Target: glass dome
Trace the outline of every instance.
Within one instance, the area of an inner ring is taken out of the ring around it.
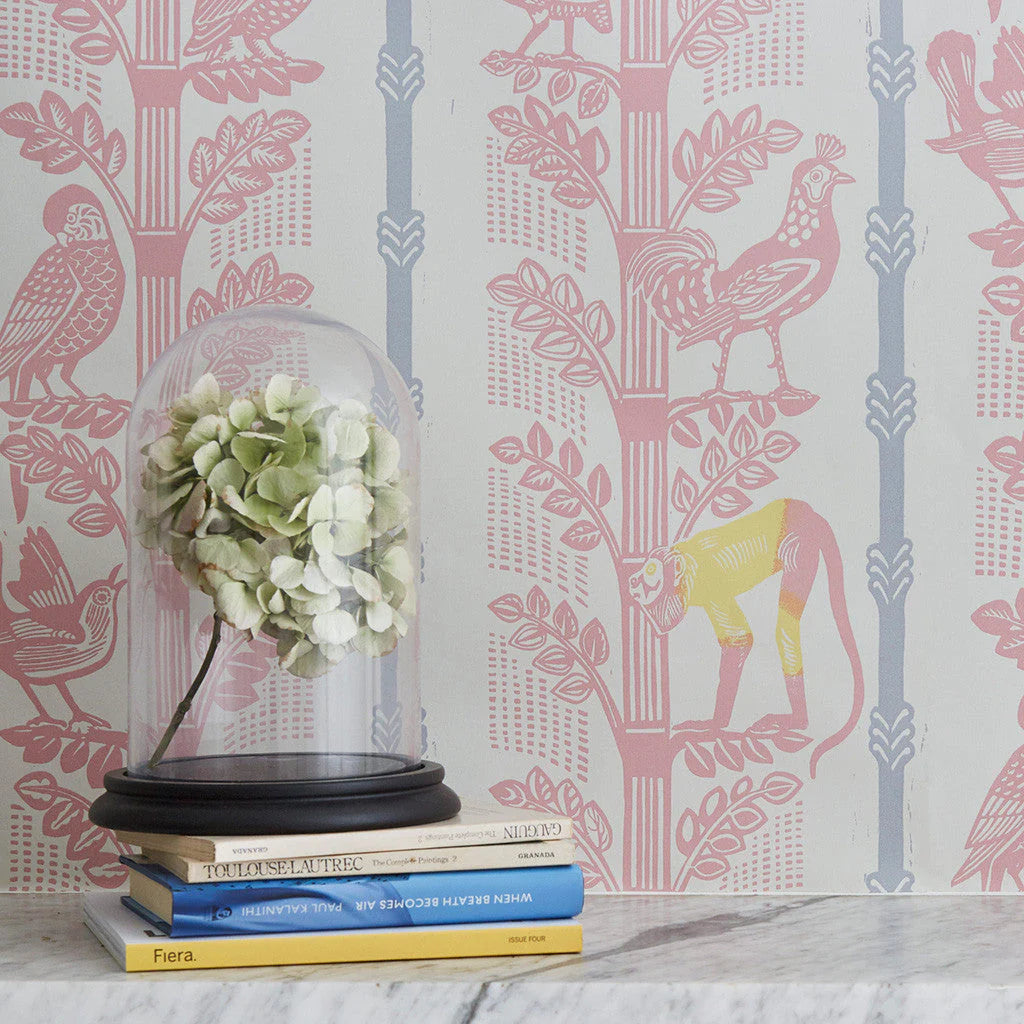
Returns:
[[[422,760],[417,597],[420,558],[418,420],[405,383],[380,349],[349,327],[302,310],[262,306],[216,317],[189,330],[154,363],[138,390],[128,428],[126,475],[129,520],[133,522],[129,554],[129,688],[128,769],[107,778],[107,788],[136,799],[221,801],[231,805],[282,799],[286,805],[335,794],[347,800],[427,786],[436,796],[443,770]],[[393,824],[434,820],[457,812],[458,800],[444,787],[442,806],[397,814]],[[243,825],[234,811],[191,827]],[[280,830],[318,830],[289,811]],[[350,809],[326,818],[320,830],[347,827]],[[371,824],[360,811],[351,827]]]

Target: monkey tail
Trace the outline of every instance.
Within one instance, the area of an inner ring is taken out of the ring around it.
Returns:
[[[828,580],[829,600],[840,637],[851,664],[853,676],[853,704],[850,715],[845,724],[835,733],[821,742],[813,751],[810,760],[810,777],[815,778],[817,764],[822,755],[840,744],[850,735],[860,718],[863,708],[865,693],[863,670],[849,617],[845,595],[842,563],[838,545],[829,525],[822,519],[825,535],[822,542],[822,554],[824,558]]]

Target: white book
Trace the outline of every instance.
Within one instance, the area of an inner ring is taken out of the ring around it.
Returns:
[[[567,817],[511,808],[463,807],[459,814],[445,821],[430,824],[373,830],[327,833],[244,836],[207,836],[148,833],[119,830],[115,833],[121,842],[151,851],[164,851],[195,860],[220,863],[340,854],[431,849],[572,838],[572,820]]]
[[[565,865],[575,862],[575,843],[570,839],[533,842],[342,854],[323,854],[264,860],[220,862],[198,860],[170,852],[142,847],[143,857],[161,865],[185,882],[192,883],[349,876],[480,870]]]

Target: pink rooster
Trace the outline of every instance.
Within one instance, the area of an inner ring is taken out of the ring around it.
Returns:
[[[748,395],[748,392],[728,392],[725,387],[730,348],[738,335],[763,329],[769,336],[779,383],[772,395],[779,397],[809,397],[809,393],[793,387],[787,377],[780,338],[781,324],[812,306],[824,295],[833,280],[840,254],[840,240],[832,208],[832,194],[835,186],[855,180],[834,165],[845,153],[845,147],[832,135],[818,135],[815,156],[799,163],[794,171],[787,206],[778,228],[767,238],[747,249],[731,266],[721,269],[714,241],[703,231],[690,229],[660,236],[641,248],[630,263],[629,274],[657,317],[680,338],[679,350],[713,339],[720,349],[715,389],[707,395]]]

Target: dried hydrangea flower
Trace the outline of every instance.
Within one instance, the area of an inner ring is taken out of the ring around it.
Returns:
[[[334,406],[324,403],[318,389],[287,375],[275,375],[265,387],[237,397],[206,373],[168,409],[169,430],[146,447],[137,525],[143,545],[166,552],[186,582],[211,597],[216,618],[254,636],[261,632],[275,639],[281,666],[303,678],[321,676],[353,650],[374,658],[389,654],[408,630],[407,616],[415,612],[414,569],[405,545],[411,508],[402,473],[400,443],[362,403],[351,399]],[[163,742],[150,764],[157,763],[167,744]]]

